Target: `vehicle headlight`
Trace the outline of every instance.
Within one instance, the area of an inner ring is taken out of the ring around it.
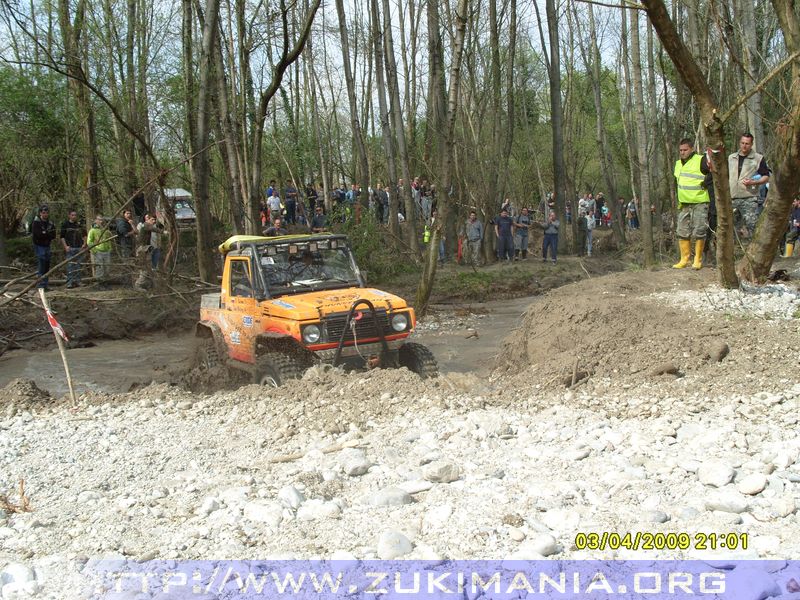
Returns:
[[[310,344],[316,343],[320,340],[321,334],[320,326],[312,324],[307,326],[303,329],[302,336],[304,342]]]
[[[406,330],[408,323],[408,316],[404,313],[400,313],[394,315],[391,320],[391,325],[393,330],[399,332]]]

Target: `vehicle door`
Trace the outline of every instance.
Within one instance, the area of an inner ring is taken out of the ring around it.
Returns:
[[[229,280],[226,287],[230,292],[225,301],[225,307],[229,316],[225,333],[227,339],[230,358],[251,363],[255,363],[255,342],[257,321],[260,321],[251,261],[249,257],[237,257],[231,258],[228,271]]]

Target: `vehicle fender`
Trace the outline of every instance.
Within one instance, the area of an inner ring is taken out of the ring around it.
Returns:
[[[260,334],[256,337],[256,357],[266,352],[281,352],[296,355],[306,360],[309,364],[315,360],[315,355],[293,337],[282,333],[268,331]]]
[[[223,334],[218,324],[210,321],[198,321],[195,325],[194,332],[195,338],[204,338],[213,337],[221,356],[227,356],[228,354],[225,345]]]

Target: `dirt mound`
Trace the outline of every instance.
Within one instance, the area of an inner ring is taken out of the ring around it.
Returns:
[[[798,337],[796,328],[786,329],[752,314],[737,314],[723,308],[715,312],[696,310],[698,302],[716,287],[716,273],[710,270],[689,273],[664,270],[637,274],[623,273],[582,281],[551,292],[527,310],[520,327],[507,338],[498,359],[498,375],[536,369],[536,379],[544,386],[562,386],[571,382],[572,374],[588,373],[593,377],[632,381],[660,377],[671,379],[690,372],[713,371],[716,364],[727,356],[726,347],[733,350],[740,368],[763,361],[778,377],[781,365],[772,363],[773,356],[786,342],[786,336]],[[685,303],[666,301],[674,297],[685,298]]]
[[[24,404],[50,401],[52,398],[49,393],[39,388],[33,380],[19,378],[13,380],[0,391],[0,404],[15,404],[20,403]]]
[[[229,398],[237,404],[244,400],[260,400],[265,403],[273,439],[292,438],[299,430],[319,431],[332,434],[343,433],[354,427],[362,429],[371,419],[406,414],[411,421],[420,410],[432,407],[458,410],[479,404],[483,400],[465,399],[468,393],[473,396],[487,390],[474,376],[452,373],[433,379],[423,379],[406,369],[376,369],[365,372],[347,372],[324,365],[311,367],[300,380],[292,381],[280,388],[266,388],[257,384],[247,385],[227,394],[218,393],[216,397]]]

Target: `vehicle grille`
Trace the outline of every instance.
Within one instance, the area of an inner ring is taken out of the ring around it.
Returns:
[[[375,323],[369,310],[360,311],[362,315],[361,319],[355,322],[355,329],[358,340],[379,337],[379,333],[375,328]],[[346,323],[347,313],[343,313],[328,317],[323,321],[325,328],[328,342],[338,342]],[[392,331],[387,314],[385,310],[376,311],[377,322],[383,331],[384,335],[390,335]],[[347,328],[345,336],[345,341],[351,341],[354,339],[352,325]]]

